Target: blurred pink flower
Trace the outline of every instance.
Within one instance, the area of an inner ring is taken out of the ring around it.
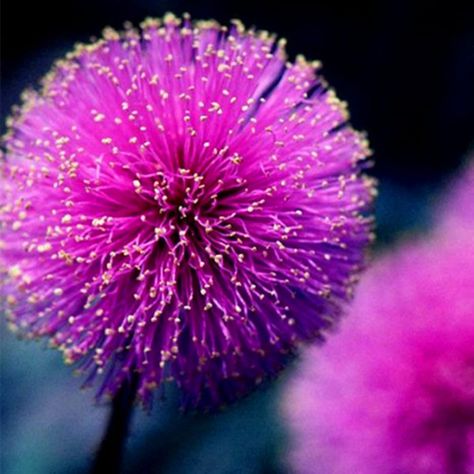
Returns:
[[[474,203],[467,196],[473,194],[471,166],[466,181],[460,182],[446,203],[445,209],[453,209],[453,214],[443,216],[440,226],[427,241],[409,242],[379,260],[363,279],[357,291],[352,311],[339,334],[331,338],[323,348],[309,349],[284,401],[284,412],[291,428],[292,444],[289,459],[296,473],[356,474],[465,474],[474,472],[474,237],[471,217]],[[462,227],[454,225],[447,233],[447,223],[454,218],[464,223]]]

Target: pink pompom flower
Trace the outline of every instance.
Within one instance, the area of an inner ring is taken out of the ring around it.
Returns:
[[[332,325],[350,295],[371,237],[370,206],[375,185],[363,173],[369,153],[365,137],[348,126],[346,108],[317,72],[318,65],[299,57],[294,64],[287,61],[283,42],[263,31],[245,30],[238,21],[225,28],[213,21],[193,22],[168,15],[162,20],[146,20],[139,29],[128,28],[123,34],[106,28],[103,38],[92,44],[78,46],[45,77],[41,92],[27,91],[22,105],[9,121],[1,169],[1,265],[9,275],[3,286],[10,326],[22,336],[46,338],[64,353],[65,360],[90,373],[89,382],[102,373],[100,393],[112,394],[134,373],[138,373],[138,395],[147,403],[154,388],[173,378],[181,388],[188,406],[212,407],[244,395],[266,375],[276,373],[299,341],[321,337],[321,331]]]
[[[332,337],[323,348],[313,348],[308,351],[285,397],[283,410],[292,434],[292,444],[288,458],[296,473],[307,474],[318,472],[329,474],[466,474],[474,472],[474,238],[473,201],[466,198],[474,189],[469,183],[470,175],[461,180],[444,208],[453,212],[449,220],[444,214],[432,236],[423,241],[408,242],[380,259],[361,281],[349,316],[340,333]],[[464,224],[446,228],[453,219]],[[463,202],[463,213],[455,203]]]

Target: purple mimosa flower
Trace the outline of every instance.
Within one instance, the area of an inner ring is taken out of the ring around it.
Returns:
[[[296,473],[307,474],[318,472],[330,474],[468,474],[474,472],[474,239],[473,200],[463,199],[465,224],[470,223],[470,231],[465,227],[452,227],[448,233],[443,221],[427,241],[406,243],[397,250],[381,258],[366,275],[358,288],[350,314],[340,333],[334,337],[319,351],[309,350],[284,400],[284,412],[292,433],[292,446],[288,458]],[[451,197],[471,195],[474,199],[474,187],[469,188],[468,177]],[[459,207],[450,208],[461,219]]]
[[[371,220],[367,213],[374,193],[373,182],[362,174],[369,152],[365,137],[349,127],[347,110],[317,72],[318,65],[299,57],[294,64],[287,62],[283,43],[266,32],[247,30],[237,21],[228,28],[211,21],[193,22],[168,15],[162,20],[146,20],[138,31],[129,27],[123,34],[107,29],[99,42],[78,46],[45,77],[42,92],[27,91],[22,107],[14,112],[5,142],[6,158],[2,164],[1,263],[10,275],[6,283],[9,325],[21,335],[46,338],[64,353],[65,360],[90,373],[90,380],[103,373],[100,393],[114,393],[133,371],[139,374],[139,396],[147,403],[154,388],[173,378],[181,388],[188,406],[211,407],[244,395],[266,375],[277,372],[299,341],[320,338],[323,330],[333,324],[350,293],[364,259],[371,232]]]

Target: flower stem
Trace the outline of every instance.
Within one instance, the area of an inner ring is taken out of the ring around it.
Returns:
[[[128,433],[130,421],[133,410],[133,404],[138,386],[136,377],[132,377],[129,381],[125,382],[115,396],[112,404],[110,416],[105,433],[95,457],[91,471],[91,474],[101,474],[106,473],[117,474],[121,472],[121,468],[125,444]]]

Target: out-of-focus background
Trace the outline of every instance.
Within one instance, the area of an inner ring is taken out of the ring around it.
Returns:
[[[361,1],[345,4],[333,1],[306,1],[194,0],[73,0],[69,2],[2,0],[2,63],[2,124],[11,106],[18,101],[22,89],[35,83],[50,67],[53,60],[68,51],[76,41],[86,41],[108,25],[118,28],[127,20],[137,23],[147,16],[162,16],[167,10],[179,14],[188,11],[195,18],[214,18],[224,23],[233,18],[240,18],[247,25],[269,30],[287,38],[290,57],[300,52],[309,58],[323,60],[325,76],[341,98],[349,102],[353,126],[368,131],[377,164],[372,172],[380,179],[380,195],[377,205],[378,247],[389,245],[406,232],[422,232],[430,223],[430,206],[443,186],[469,154],[474,140],[474,9],[453,1],[437,5],[405,0]],[[0,471],[5,474],[69,474],[86,472],[106,422],[108,407],[93,405],[93,391],[78,391],[80,383],[62,363],[60,354],[44,349],[39,343],[19,343],[1,323],[1,383],[0,387],[1,433]],[[126,454],[126,473],[217,474],[276,474],[288,472],[283,460],[287,435],[277,412],[278,396],[288,379],[288,372],[276,382],[222,413],[210,416],[183,416],[178,414],[175,393],[168,393],[165,402],[158,402],[150,414],[136,412]]]

